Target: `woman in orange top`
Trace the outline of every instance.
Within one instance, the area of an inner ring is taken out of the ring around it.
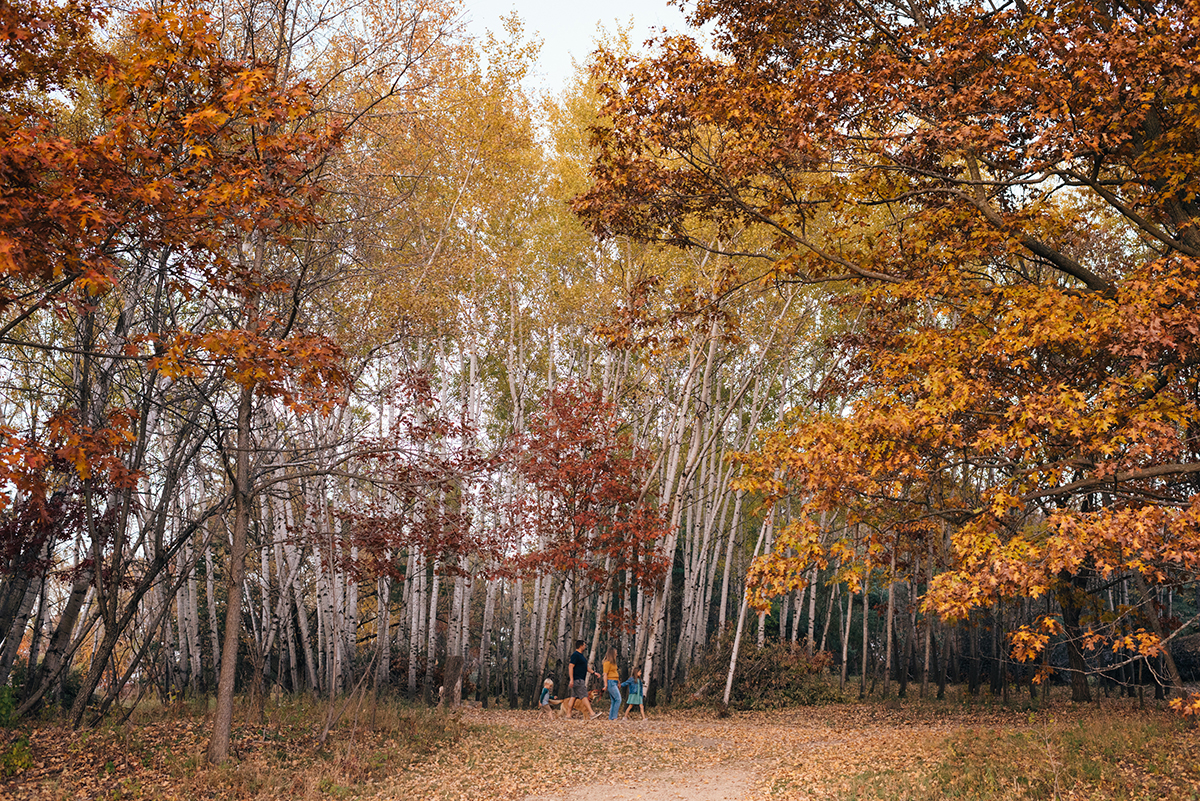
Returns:
[[[615,648],[610,646],[603,660],[602,672],[608,694],[610,698],[610,705],[609,720],[616,720],[621,706],[621,695],[619,687],[619,675],[617,663],[617,653]]]

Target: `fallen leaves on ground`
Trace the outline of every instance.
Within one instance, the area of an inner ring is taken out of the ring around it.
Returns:
[[[199,715],[76,733],[49,725],[36,726],[27,736],[33,764],[0,787],[0,795],[20,799],[113,798],[180,799],[349,797],[437,801],[562,797],[570,788],[635,785],[638,780],[696,785],[700,777],[751,776],[746,798],[786,801],[889,797],[937,797],[937,782],[957,781],[955,749],[980,745],[970,757],[976,762],[1006,758],[997,750],[1010,741],[1025,746],[1025,757],[1043,772],[1058,759],[1048,728],[1051,714],[1009,711],[1001,707],[936,705],[889,708],[878,703],[837,705],[769,712],[737,713],[725,718],[707,712],[657,713],[650,720],[594,721],[551,719],[539,712],[468,708],[449,716],[411,710],[395,713],[386,724],[343,720],[326,749],[316,749],[311,718],[267,714],[267,726],[243,724],[236,732],[236,760],[218,769],[203,763],[208,723]],[[1166,770],[1157,751],[1101,763],[1101,786],[1111,782],[1116,792],[1085,797],[1122,797],[1123,788],[1151,797],[1186,798],[1200,775],[1200,748],[1195,739],[1171,745],[1177,770]],[[1110,714],[1066,708],[1057,713],[1063,719],[1110,720]],[[1018,775],[1009,797],[1045,797],[1032,790],[1022,795]],[[1137,713],[1121,709],[1111,714],[1138,720]],[[1062,786],[1061,798],[1073,798],[1074,787]]]

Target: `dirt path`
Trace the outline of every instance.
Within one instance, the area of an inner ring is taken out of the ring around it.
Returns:
[[[518,801],[751,801],[762,799],[796,801],[834,797],[845,779],[871,769],[914,770],[954,726],[938,722],[875,720],[876,711],[843,708],[835,714],[797,711],[737,715],[722,720],[712,715],[676,715],[644,721],[552,721],[532,712],[467,710],[463,713],[470,732],[453,747],[404,773],[378,797],[390,799],[511,799]]]
[[[717,767],[689,773],[661,771],[632,776],[628,779],[616,779],[606,784],[593,784],[570,788],[558,794],[528,796],[526,801],[646,801],[740,801],[746,798],[753,784],[753,775],[750,771],[733,767]]]

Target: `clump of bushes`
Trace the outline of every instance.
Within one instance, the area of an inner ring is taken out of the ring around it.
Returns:
[[[740,651],[728,708],[739,710],[757,710],[816,705],[841,701],[841,693],[828,677],[828,669],[832,663],[832,655],[827,652],[816,652],[810,657],[803,645],[795,646],[789,642],[770,641],[760,648],[753,640],[747,643],[744,638]],[[690,671],[686,681],[673,692],[673,702],[680,707],[723,707],[723,698],[732,649],[732,636],[727,633],[715,640],[703,657]]]

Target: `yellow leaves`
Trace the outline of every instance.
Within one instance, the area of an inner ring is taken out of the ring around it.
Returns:
[[[194,112],[183,116],[181,121],[184,129],[190,136],[200,136],[210,134],[230,120],[230,115],[219,109],[210,106],[201,108]]]
[[[348,379],[343,368],[344,356],[340,348],[326,337],[294,334],[285,340],[276,339],[257,329],[229,329],[200,334],[180,334],[160,345],[156,356],[147,365],[168,378],[201,378],[215,368],[221,370],[226,378],[240,385],[254,388],[258,393],[281,399],[294,410],[314,407],[325,414],[344,399]]]
[[[1012,658],[1019,662],[1025,662],[1032,661],[1041,655],[1050,640],[1050,632],[1044,631],[1037,631],[1026,625],[1022,625],[1019,629],[1009,634]]]
[[[1170,708],[1183,717],[1190,718],[1200,719],[1200,694],[1189,692],[1187,697],[1176,697],[1171,699],[1169,703]]]
[[[201,378],[205,373],[204,366],[197,360],[190,356],[187,341],[180,340],[172,343],[149,361],[147,366],[152,370],[156,370],[166,377],[175,380],[182,378]]]
[[[114,283],[113,278],[94,269],[85,269],[77,280],[77,284],[89,298],[95,298],[105,293],[113,287]]]
[[[1112,646],[1113,652],[1126,651],[1148,657],[1155,657],[1160,655],[1164,649],[1161,640],[1157,635],[1140,628],[1125,636],[1114,639]]]

